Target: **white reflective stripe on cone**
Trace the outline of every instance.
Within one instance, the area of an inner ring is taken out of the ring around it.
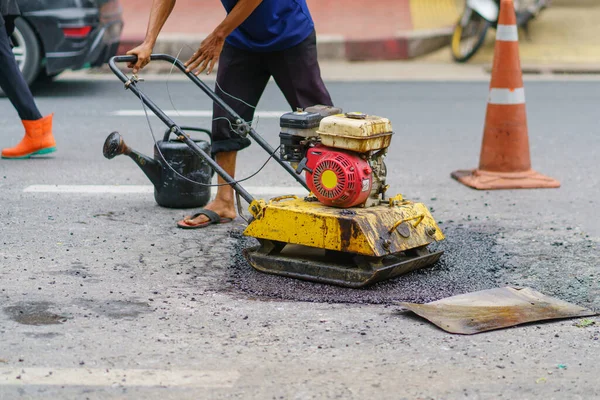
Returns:
[[[523,104],[525,103],[525,93],[524,88],[510,89],[504,89],[492,88],[490,91],[488,102],[490,104],[506,105]]]
[[[498,25],[497,27],[496,40],[501,41],[513,41],[518,42],[518,30],[516,25]]]

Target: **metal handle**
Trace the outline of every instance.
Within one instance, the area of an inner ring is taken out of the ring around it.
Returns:
[[[138,79],[130,79],[116,67],[116,62],[136,62],[137,56],[115,56],[109,60],[109,65],[111,69],[119,79],[125,83],[126,89],[131,90],[142,102],[146,106],[168,127],[169,132],[181,137],[182,141],[186,143],[194,153],[207,162],[213,170],[220,176],[242,197],[250,204],[254,201],[254,198],[231,176],[215,162],[209,154],[208,154],[183,132],[181,128],[173,121],[149,98],[139,90],[136,83]],[[183,65],[174,58],[166,55],[153,55],[150,59],[155,59],[173,61],[176,65],[179,64],[183,69]],[[207,91],[212,92],[205,84],[201,82],[194,76],[199,83],[205,87]]]
[[[418,215],[402,219],[395,223],[392,227],[388,232],[390,234],[394,232],[402,223],[410,221],[417,219],[418,221],[412,225],[415,229],[422,221],[425,217],[425,215],[423,214],[418,214]]]
[[[210,130],[202,128],[193,127],[181,126],[180,129],[185,132],[185,131],[189,131],[202,132],[208,135],[211,140],[212,143],[212,133]],[[172,129],[167,129],[164,134],[163,141],[168,141],[171,134],[174,133]]]
[[[150,59],[152,61],[164,61],[168,62],[176,67],[187,76],[199,87],[217,104],[229,114],[239,127],[239,133],[249,132],[250,126],[214,92],[192,72],[186,72],[186,68],[180,60],[168,54],[151,54]],[[109,61],[109,66],[119,79],[127,85],[131,83],[131,80],[117,67],[116,63],[131,63],[137,61],[137,56],[133,55],[125,55],[121,56],[114,56]]]
[[[280,158],[273,147],[246,122],[227,104],[212,90],[192,72],[186,72],[186,68],[182,62],[175,57],[165,54],[151,54],[150,59],[169,62],[180,70],[191,79],[193,83],[197,86],[231,117],[237,126],[237,133],[243,137],[249,135],[266,151],[299,183],[308,191],[311,191],[302,175],[297,174],[290,164]],[[109,67],[113,72],[125,85],[128,90],[133,86],[135,86],[135,76],[133,81],[129,78],[117,67],[116,63],[131,62],[137,62],[137,56],[133,55],[113,56],[109,61]],[[145,96],[141,96],[142,100],[170,129],[177,125]],[[136,95],[140,96],[138,90]],[[247,196],[242,196],[247,200]]]

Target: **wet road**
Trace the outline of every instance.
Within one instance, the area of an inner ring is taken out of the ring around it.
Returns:
[[[101,149],[106,135],[118,129],[132,148],[151,155],[152,137],[139,101],[116,81],[87,82],[61,81],[36,92],[42,112],[55,112],[55,129],[59,152],[52,157],[26,161],[0,161],[0,344],[0,398],[34,397],[49,398],[198,398],[198,392],[208,397],[345,398],[423,398],[494,397],[547,398],[600,396],[594,369],[600,359],[600,322],[583,328],[570,321],[537,324],[470,337],[449,335],[398,308],[396,300],[426,301],[488,287],[519,285],[600,310],[599,223],[597,212],[600,179],[595,172],[600,146],[597,123],[600,82],[529,82],[526,87],[533,168],[562,181],[562,189],[477,193],[449,179],[450,171],[477,166],[487,95],[487,83],[330,83],[333,100],[346,111],[361,111],[390,118],[396,131],[387,162],[393,191],[427,204],[449,239],[437,245],[447,252],[436,267],[365,290],[347,290],[272,277],[255,272],[239,258],[239,250],[249,243],[241,238],[242,221],[201,231],[181,231],[174,223],[192,210],[169,210],[156,206],[144,175],[129,158],[104,159]],[[210,125],[210,101],[187,82],[147,81],[141,87],[162,107],[173,112],[181,124],[205,127]],[[287,108],[275,86],[270,86],[257,109],[261,117],[253,123],[270,143],[278,145],[277,112]],[[294,181],[272,162],[247,184],[260,197],[294,188]],[[1,147],[12,145],[20,136],[20,124],[6,99],[0,99]],[[268,157],[256,144],[240,154],[239,178],[253,174]],[[140,193],[106,189],[106,185],[144,185]],[[165,127],[151,116],[152,132],[161,137]],[[69,185],[72,193],[56,193],[56,186]]]

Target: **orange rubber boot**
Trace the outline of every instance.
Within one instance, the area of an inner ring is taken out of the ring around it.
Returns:
[[[52,121],[53,113],[38,120],[23,120],[22,122],[25,129],[25,136],[17,146],[11,148],[3,149],[1,155],[2,158],[13,159],[20,159],[29,158],[33,155],[39,155],[51,153],[56,151],[56,144],[52,132]]]

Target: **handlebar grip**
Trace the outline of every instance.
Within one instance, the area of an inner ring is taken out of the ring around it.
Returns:
[[[136,62],[137,60],[137,56],[135,55],[118,55],[120,56],[115,56],[111,58],[109,62],[117,63],[126,62]]]
[[[133,63],[137,62],[137,55],[118,55],[111,58],[108,63],[111,70],[125,83],[128,79],[119,69],[116,64],[119,63]],[[170,55],[166,54],[151,54],[150,59],[152,61],[159,60],[168,62],[174,65],[180,70],[191,78],[193,74],[190,72],[185,72],[186,68],[182,62],[176,58]],[[194,74],[193,77],[197,79]]]
[[[111,57],[108,63],[110,68],[113,72],[122,82],[126,83],[128,80],[127,76],[117,67],[116,63],[136,63],[138,59],[136,55],[119,55]],[[150,60],[160,60],[167,61],[174,64],[181,70],[185,72],[185,68],[181,62],[174,57],[166,54],[151,54]]]
[[[116,63],[133,62],[137,61],[137,55],[119,55],[117,56],[113,56],[109,61],[109,65],[115,65]],[[151,61],[158,60],[166,61],[170,63],[179,64],[184,65],[178,59],[170,55],[166,54],[151,54],[150,59]]]

